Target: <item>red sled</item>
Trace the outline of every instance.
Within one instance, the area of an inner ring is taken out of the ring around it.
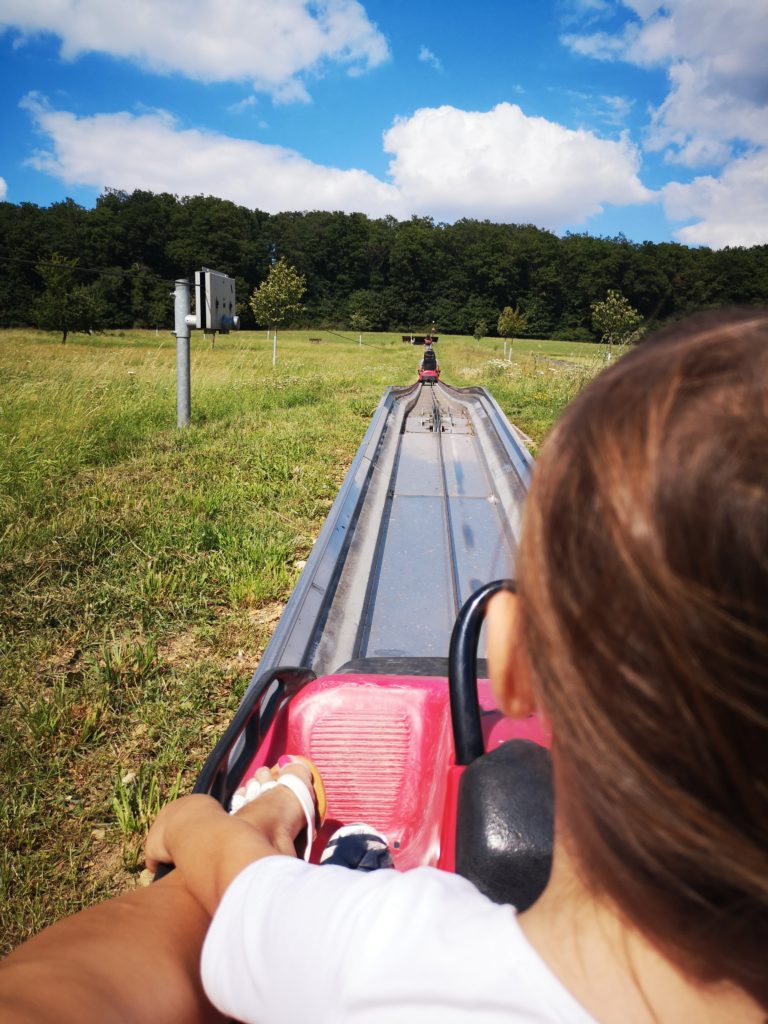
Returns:
[[[387,837],[397,870],[427,865],[462,874],[496,902],[512,904],[522,911],[533,903],[548,881],[552,856],[553,806],[548,729],[537,715],[521,721],[505,719],[495,707],[488,680],[476,678],[476,652],[485,609],[492,594],[509,583],[497,582],[486,585],[469,599],[459,614],[451,639],[448,676],[387,675],[343,670],[317,679],[309,669],[286,667],[274,669],[254,682],[233,721],[206,762],[195,788],[228,806],[235,791],[263,765],[272,766],[284,752],[308,756],[319,768],[327,795],[327,818],[313,846],[311,860],[316,863],[330,835],[343,824],[365,821]]]
[[[533,464],[522,438],[487,391],[476,387],[459,389],[440,383],[426,409],[415,384],[386,390],[236,715],[205,764],[194,790],[211,794],[227,808],[236,789],[262,765],[273,766],[284,753],[310,757],[323,777],[327,800],[326,819],[310,855],[316,862],[331,833],[344,824],[363,821],[387,837],[397,870],[426,865],[463,874],[491,898],[524,909],[535,900],[548,879],[552,848],[553,810],[548,730],[535,715],[523,721],[506,720],[495,707],[487,675],[481,631],[488,600],[514,573],[523,503]],[[437,377],[438,367],[421,372]]]
[[[439,368],[433,370],[420,368],[418,373],[420,383],[430,385],[434,385],[438,383],[440,375],[440,371]]]

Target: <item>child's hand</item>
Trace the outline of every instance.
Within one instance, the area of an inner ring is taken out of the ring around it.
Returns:
[[[217,816],[225,815],[224,810],[213,797],[202,794],[192,794],[179,798],[163,807],[151,827],[146,840],[145,849],[145,863],[148,870],[156,872],[160,864],[173,864],[176,860],[173,849],[182,835],[189,829],[198,830],[205,827],[212,815]]]
[[[145,862],[148,870],[155,871],[161,863],[173,863],[191,892],[210,913],[214,912],[228,885],[245,866],[265,856],[278,854],[296,856],[295,840],[307,825],[312,808],[305,809],[293,789],[281,785],[271,788],[233,815],[228,814],[214,798],[203,794],[185,796],[165,806],[160,812],[149,832],[145,846]],[[296,776],[307,789],[307,802],[312,794],[312,771],[300,761],[272,769],[262,768],[256,774],[260,783],[273,782],[284,774]]]

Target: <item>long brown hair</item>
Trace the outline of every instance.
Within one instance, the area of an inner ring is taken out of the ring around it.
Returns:
[[[695,318],[655,335],[599,376],[569,407],[541,451],[526,512],[518,573],[523,635],[535,685],[553,727],[558,809],[581,870],[594,892],[604,894],[673,961],[702,982],[731,981],[768,1007],[768,311],[753,309]]]

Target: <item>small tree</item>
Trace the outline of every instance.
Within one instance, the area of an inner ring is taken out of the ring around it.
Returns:
[[[629,302],[619,291],[609,290],[605,300],[601,302],[596,302],[591,305],[592,322],[595,329],[600,332],[602,342],[609,344],[609,359],[613,344],[620,344],[631,340],[643,318],[640,313],[631,306]]]
[[[102,327],[105,317],[105,307],[103,299],[96,285],[82,285],[76,283],[77,258],[70,258],[54,253],[50,258],[40,261],[35,268],[44,282],[44,291],[35,304],[35,322],[41,329],[62,331],[61,343],[65,344],[69,333],[93,330]]]
[[[350,317],[350,325],[355,332],[361,333],[370,330],[370,320],[368,316],[361,312],[353,312]]]
[[[306,278],[281,257],[270,269],[267,277],[254,291],[250,299],[250,305],[258,325],[276,329],[284,323],[290,316],[298,314],[303,308],[301,300],[306,290]]]
[[[481,320],[476,324],[474,329],[473,336],[478,342],[487,335],[488,328],[485,321]]]
[[[497,329],[499,335],[503,337],[506,343],[507,339],[514,339],[514,337],[519,335],[526,329],[527,325],[526,318],[521,312],[518,306],[514,307],[506,306],[502,311],[499,317]]]

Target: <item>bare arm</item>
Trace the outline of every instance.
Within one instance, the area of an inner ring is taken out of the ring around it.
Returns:
[[[184,797],[163,809],[151,830],[147,843],[147,864],[152,869],[160,861],[176,862],[177,870],[155,885],[126,894],[60,921],[18,948],[0,966],[0,1019],[6,1024],[199,1024],[223,1021],[202,992],[199,971],[200,953],[212,914],[231,880],[252,861],[273,854],[294,854],[293,841],[305,823],[300,805],[291,791],[279,786],[231,817],[211,798],[199,795]]]
[[[184,885],[181,877],[174,874],[148,888],[136,890],[62,920],[18,948],[0,964],[0,1019],[6,1024],[166,1024],[199,1024],[224,1020],[207,1002],[199,979],[199,959],[210,916]]]

